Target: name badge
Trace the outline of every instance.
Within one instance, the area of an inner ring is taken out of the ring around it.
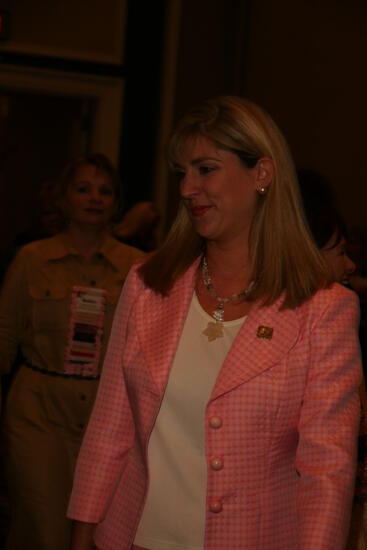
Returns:
[[[106,290],[79,286],[74,286],[72,290],[71,310],[65,358],[64,371],[68,374],[76,374],[84,376],[97,376],[99,362],[101,351],[106,298]]]

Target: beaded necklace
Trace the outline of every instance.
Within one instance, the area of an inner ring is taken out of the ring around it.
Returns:
[[[203,333],[207,336],[209,341],[219,338],[223,336],[224,308],[225,304],[235,301],[243,301],[252,291],[255,285],[255,281],[252,281],[247,288],[242,290],[238,293],[233,294],[227,297],[220,297],[217,293],[214,287],[210,276],[206,258],[204,255],[202,263],[202,276],[205,287],[208,292],[218,303],[217,308],[213,311],[212,316],[215,320],[215,323],[210,321]]]

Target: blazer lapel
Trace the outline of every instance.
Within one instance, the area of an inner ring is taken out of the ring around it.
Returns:
[[[178,280],[167,297],[163,297],[148,288],[139,299],[137,305],[137,330],[143,355],[151,375],[153,384],[158,395],[162,395],[165,389],[168,376],[177,348],[194,290],[197,268],[201,258],[198,258],[190,267],[186,273]]]
[[[214,399],[257,376],[278,362],[294,345],[298,337],[299,329],[297,316],[293,310],[286,310],[278,311],[283,299],[279,299],[269,307],[262,307],[255,304],[242,326],[225,359],[215,385],[211,398]]]

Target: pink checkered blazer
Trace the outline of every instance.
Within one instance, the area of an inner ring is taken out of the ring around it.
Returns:
[[[359,411],[358,389],[361,373],[357,328],[359,313],[358,302],[354,293],[337,284],[329,289],[320,291],[309,301],[295,310],[279,310],[280,300],[269,307],[254,306],[229,351],[219,374],[206,410],[207,490],[207,506],[205,530],[205,550],[342,550],[348,529],[354,480]],[[98,523],[95,541],[102,550],[127,550],[131,548],[144,504],[148,482],[147,445],[164,393],[169,373],[193,293],[198,262],[195,262],[175,286],[168,297],[163,297],[146,288],[133,268],[125,284],[117,310],[96,402],[79,457],[68,515],[76,520]],[[220,471],[209,468],[212,457],[221,457],[224,467]],[[258,332],[258,326],[273,328],[272,339],[263,338]]]

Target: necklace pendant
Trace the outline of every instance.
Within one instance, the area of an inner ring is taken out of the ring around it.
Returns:
[[[213,341],[219,338],[223,337],[223,325],[221,321],[209,321],[206,328],[203,332],[204,335],[207,336],[209,342]]]
[[[209,342],[224,336],[223,330],[224,316],[224,305],[230,302],[239,301],[244,301],[253,289],[255,285],[254,281],[251,282],[248,288],[243,290],[237,294],[233,294],[224,298],[219,296],[213,286],[211,278],[209,273],[207,261],[204,254],[202,261],[202,278],[206,289],[211,296],[217,301],[218,305],[212,314],[214,321],[210,321],[203,333],[207,337]]]

